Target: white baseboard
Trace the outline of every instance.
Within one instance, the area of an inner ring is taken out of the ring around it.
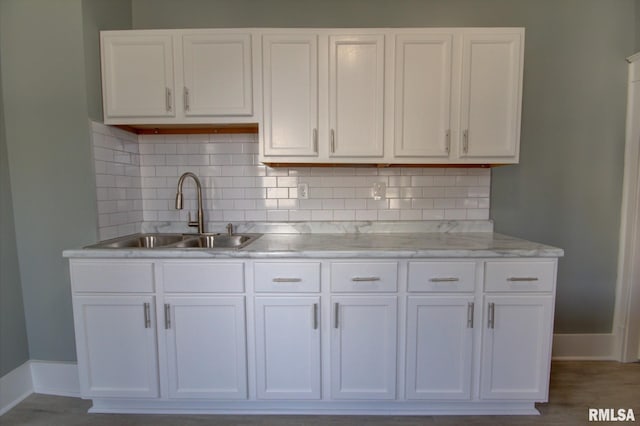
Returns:
[[[30,361],[33,384],[33,391],[36,393],[63,396],[80,397],[80,389],[77,364],[73,362]]]
[[[30,361],[28,361],[0,378],[0,415],[4,414],[32,393],[33,393],[33,388]]]
[[[0,415],[5,413],[33,393],[37,393],[63,396],[80,397],[80,391],[77,364],[68,362],[36,361],[28,361],[0,378]]]
[[[553,339],[553,349],[552,360],[617,360],[614,354],[615,334],[554,334]]]

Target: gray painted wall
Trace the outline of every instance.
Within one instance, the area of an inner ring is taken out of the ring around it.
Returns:
[[[635,45],[636,49],[635,48],[636,52],[640,51],[640,0],[636,0],[635,11],[635,15],[636,19],[635,26],[636,41]]]
[[[5,134],[4,109],[2,99],[2,75],[1,70],[2,56],[0,53],[0,236],[0,298],[0,378],[29,359],[29,355],[25,321],[24,307],[21,288],[13,214],[13,207],[10,184]],[[2,3],[0,3],[0,14],[2,14]]]
[[[609,333],[612,327],[616,274],[618,232],[621,194],[626,100],[626,58],[634,49],[636,0],[605,2],[598,0],[361,0],[181,0],[133,0],[133,28],[216,27],[304,27],[308,26],[347,27],[374,26],[389,27],[427,26],[526,26],[525,72],[522,126],[521,164],[494,169],[492,183],[492,215],[498,231],[566,248],[566,257],[560,261],[556,323],[556,333]]]
[[[107,5],[126,6],[124,16],[130,20],[130,2],[64,0],[3,0],[0,20],[5,127],[19,263],[25,309],[30,358],[60,361],[75,361],[74,330],[72,316],[68,263],[61,255],[63,249],[80,246],[95,241],[97,236],[96,197],[88,117],[100,115],[98,65],[94,64],[99,47],[93,29],[101,25],[110,16],[120,20],[120,13],[97,18]],[[85,40],[92,43],[85,46]]]

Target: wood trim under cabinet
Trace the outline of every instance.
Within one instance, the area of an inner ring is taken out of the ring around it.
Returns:
[[[258,124],[249,124],[239,125],[207,125],[209,126],[198,125],[188,126],[190,125],[178,126],[172,125],[168,126],[156,125],[113,125],[122,130],[139,135],[142,134],[258,134]]]
[[[264,165],[275,168],[276,167],[351,167],[349,168],[360,167],[365,168],[365,167],[388,168],[392,167],[415,168],[440,168],[444,167],[467,168],[491,168],[499,166],[508,165],[507,163],[503,164],[451,164],[447,163],[425,164],[407,164],[395,163],[391,164],[385,163],[291,163],[269,162],[262,162]]]

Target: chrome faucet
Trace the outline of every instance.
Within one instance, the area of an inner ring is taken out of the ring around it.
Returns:
[[[226,226],[227,234],[230,236],[232,236],[234,231],[233,229],[233,225],[232,223],[228,223]]]
[[[183,198],[182,189],[184,180],[186,177],[190,177],[195,181],[197,192],[197,202],[198,206],[197,213],[197,220],[192,222],[190,212],[188,218],[188,226],[193,227],[197,227],[200,234],[204,234],[204,225],[202,201],[202,191],[201,184],[197,176],[191,172],[186,172],[181,175],[178,181],[175,208],[179,210],[183,210]]]

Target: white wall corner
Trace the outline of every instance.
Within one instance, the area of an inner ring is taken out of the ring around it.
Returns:
[[[80,397],[80,389],[77,363],[73,362],[31,361],[31,372],[33,384],[33,392],[37,393],[62,396]]]
[[[610,333],[606,334],[554,334],[553,339],[553,343],[552,360],[616,360],[614,348],[617,340],[615,334]]]
[[[34,392],[31,371],[30,360],[21,365],[0,378],[0,415],[4,414],[27,397]]]

